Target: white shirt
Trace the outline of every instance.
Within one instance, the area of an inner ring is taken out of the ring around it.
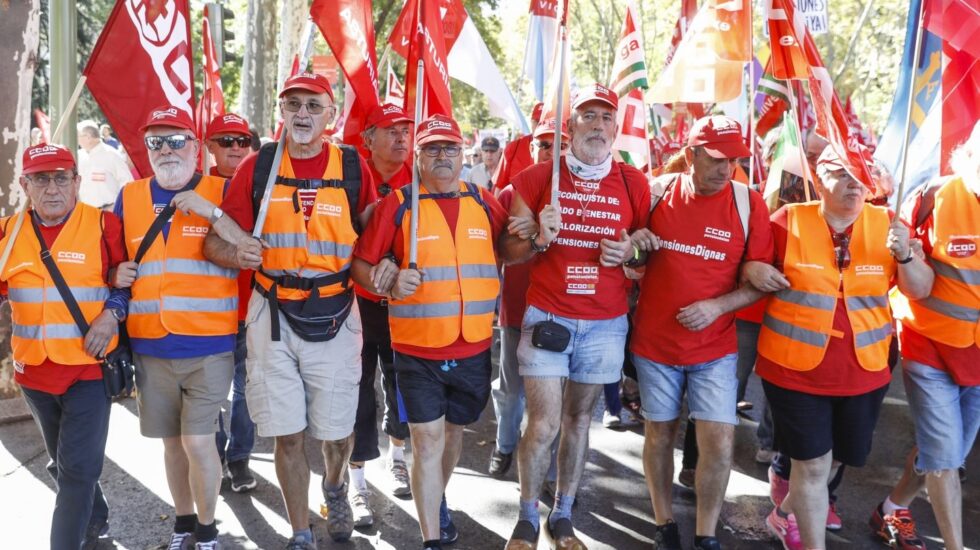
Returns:
[[[480,163],[474,166],[473,166],[468,175],[468,179],[463,180],[489,190],[492,184],[493,173],[489,172],[486,165],[484,163]]]
[[[114,203],[122,187],[134,178],[120,153],[104,143],[99,143],[89,151],[79,148],[78,157],[79,173],[82,179],[78,195],[80,201],[91,206],[101,208]]]

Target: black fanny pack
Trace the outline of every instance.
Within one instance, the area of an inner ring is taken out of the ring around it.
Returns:
[[[570,331],[564,326],[550,319],[535,324],[532,331],[532,345],[537,348],[555,352],[563,352],[567,347],[570,341],[571,337]]]

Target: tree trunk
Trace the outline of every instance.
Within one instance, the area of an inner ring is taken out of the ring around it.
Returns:
[[[281,85],[290,74],[294,56],[302,53],[298,50],[301,46],[302,36],[305,27],[305,22],[309,15],[309,9],[306,0],[282,0],[280,15],[278,69],[276,82]]]
[[[22,168],[22,152],[29,144],[31,109],[31,87],[36,66],[39,43],[40,0],[15,1],[0,0],[0,51],[5,52],[0,58],[0,74],[11,76],[0,80],[0,215],[9,216],[16,212],[25,201],[24,193],[17,182]],[[12,361],[10,354],[10,319],[9,306],[5,305],[0,310],[0,397],[8,397],[17,391],[13,379]]]
[[[276,85],[274,78],[276,68],[277,6],[276,0],[248,0],[245,48],[241,77],[241,90],[239,111],[257,130],[260,135],[270,135],[273,121]]]

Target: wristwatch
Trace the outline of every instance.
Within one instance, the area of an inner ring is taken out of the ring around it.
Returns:
[[[914,258],[914,253],[911,248],[910,248],[908,257],[904,259],[898,259],[896,258],[897,263],[902,265],[910,263]]]
[[[548,250],[550,243],[549,243],[542,247],[540,247],[536,244],[536,240],[540,233],[536,233],[529,238],[530,246],[533,252],[538,253],[542,253]]]
[[[116,320],[116,321],[120,323],[124,321],[127,315],[121,310],[117,308],[107,308],[110,312]]]
[[[211,214],[208,219],[209,223],[213,225],[220,219],[224,216],[224,212],[219,206],[215,206]]]

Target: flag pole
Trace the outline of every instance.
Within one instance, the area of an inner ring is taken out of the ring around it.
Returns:
[[[283,155],[288,129],[284,123],[278,141],[261,202],[252,233],[253,237],[260,239],[264,228],[264,224],[268,213],[270,199],[278,174]],[[304,41],[301,47],[300,58],[298,67],[300,72],[304,71],[308,63],[315,37],[316,27],[312,20],[308,18],[304,35]]]
[[[748,184],[751,189],[755,181],[754,179],[757,141],[754,134],[754,118],[755,114],[754,107],[754,103],[756,94],[755,77],[755,57],[749,61],[749,77],[748,120],[747,137],[749,141],[750,157],[749,161]]]
[[[802,135],[802,126],[799,121],[799,112],[797,104],[793,82],[787,78],[786,82],[793,115],[796,119],[795,129],[798,143],[798,149],[801,165],[801,170],[803,174],[804,193],[805,199],[808,202],[812,200],[810,189],[809,169],[804,152],[805,146]]]
[[[914,103],[916,73],[919,66],[921,54],[921,47],[924,29],[923,20],[923,15],[925,0],[920,0],[916,23],[917,30],[914,47],[912,70],[910,72],[910,77],[906,115],[906,119],[902,152],[902,160],[899,173],[899,181],[895,204],[896,212],[901,207],[905,192],[907,172],[908,154],[911,136],[912,121],[911,120]]]
[[[409,269],[417,269],[418,212],[419,200],[420,176],[417,159],[416,159],[411,187],[410,245],[409,256]],[[415,104],[414,121],[417,134],[418,125],[421,121],[421,114],[423,107],[424,63],[421,56],[418,61],[415,94]],[[416,158],[421,152],[415,151]]]
[[[567,30],[565,25],[561,25],[559,30],[560,36],[559,46],[561,49],[559,53],[559,61],[560,65],[559,74],[559,79],[556,90],[555,112],[556,124],[557,129],[554,136],[553,145],[553,151],[560,153],[561,149],[561,129],[564,106],[564,95],[565,81],[567,77],[565,73],[567,34]],[[552,162],[552,176],[551,203],[556,209],[560,209],[559,202],[559,186],[561,154],[554,154]]]

